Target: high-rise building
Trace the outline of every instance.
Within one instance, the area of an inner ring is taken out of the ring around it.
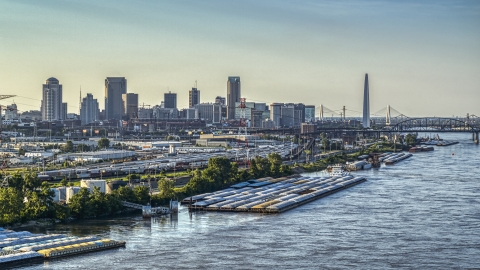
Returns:
[[[370,112],[369,101],[369,91],[368,74],[365,74],[364,91],[363,113],[363,128],[370,128],[370,115],[369,110]]]
[[[294,104],[295,111],[298,111],[294,113],[296,113],[297,117],[295,117],[295,126],[300,126],[300,122],[301,123],[305,122],[305,105],[302,103],[296,103],[298,104]]]
[[[64,103],[62,103],[62,114],[61,119],[67,119],[68,110],[68,106],[66,102]]]
[[[295,113],[294,104],[283,104],[285,105],[281,106],[281,126],[288,127],[293,127],[295,123],[294,116],[295,118]]]
[[[18,112],[17,106],[15,103],[7,106],[7,110],[5,112],[5,120],[18,120],[19,117]]]
[[[250,113],[252,113],[251,120],[251,127],[256,128],[260,128],[262,127],[262,123],[263,119],[262,117],[263,111],[255,110],[254,110]]]
[[[124,115],[129,119],[136,118],[138,114],[138,94],[132,93],[125,93],[127,94],[122,94],[122,99],[124,107]]]
[[[41,106],[42,118],[43,121],[50,121],[61,120],[63,119],[62,100],[62,86],[56,78],[50,77],[52,78],[47,79],[45,84],[43,84],[43,89]]]
[[[272,120],[274,127],[280,127],[281,125],[281,115],[282,110],[281,109],[283,105],[282,103],[274,103],[270,104],[270,120]]]
[[[83,98],[81,104],[80,112],[80,116],[81,124],[84,125],[92,123],[99,120],[99,115],[100,113],[98,100],[93,98],[93,94],[87,93],[86,97]]]
[[[107,77],[105,80],[105,119],[112,119],[121,120],[123,115],[124,107],[122,97],[122,95],[127,93],[127,80],[123,77]]]
[[[235,104],[236,102],[240,102],[241,94],[241,86],[240,77],[236,76],[230,76],[232,77],[228,77],[227,86],[227,119],[232,120],[230,119],[235,119]]]
[[[221,108],[223,107],[219,104],[211,103],[201,103],[194,106],[198,113],[198,118],[201,119],[205,120],[206,123],[220,123],[222,118],[222,113]]]
[[[200,90],[199,90],[195,87],[196,88],[192,88],[189,92],[189,108],[193,108],[196,105],[200,103]]]
[[[239,119],[241,118],[242,110],[245,111],[245,119],[249,120],[253,120],[251,119],[252,113],[252,111],[255,110],[255,102],[245,102],[245,107],[246,108],[242,109],[240,107],[241,102],[236,102],[235,105],[235,119]]]
[[[314,122],[315,120],[315,106],[313,105],[306,105],[305,108],[305,122]]]
[[[171,93],[171,91],[168,92],[170,93],[164,93],[164,108],[177,108],[177,94],[175,93]]]

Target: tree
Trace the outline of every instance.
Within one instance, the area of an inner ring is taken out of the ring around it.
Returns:
[[[20,148],[18,152],[18,153],[20,156],[24,156],[27,151],[25,149],[21,148]]]
[[[137,203],[141,204],[145,204],[149,203],[150,199],[149,188],[145,186],[136,186],[133,188],[133,192],[135,196],[136,200]]]
[[[277,153],[271,153],[267,155],[267,158],[270,164],[270,167],[269,176],[276,177],[278,177],[280,174],[280,168],[282,164],[282,160],[280,155]]]
[[[20,216],[23,206],[23,196],[19,190],[11,187],[6,188],[0,188],[0,225],[2,226],[20,221],[21,216]]]
[[[411,134],[407,134],[405,138],[405,141],[407,145],[415,145],[416,143],[416,141],[417,135]]]
[[[60,185],[64,187],[68,185],[68,182],[65,175],[60,182]]]
[[[74,148],[73,142],[70,140],[68,140],[62,147],[62,151],[65,152],[73,152]]]
[[[108,138],[101,138],[98,142],[98,146],[100,149],[104,148],[108,148],[110,144],[110,142]]]
[[[69,203],[68,206],[72,215],[80,219],[81,219],[94,216],[94,209],[90,206],[92,206],[90,202],[89,204],[90,197],[90,193],[89,189],[83,187],[80,191],[71,198]]]
[[[167,198],[169,199],[174,198],[175,194],[174,190],[175,184],[176,183],[172,180],[166,179],[164,178],[160,180],[159,179],[158,184],[159,196],[162,198]]]
[[[325,133],[321,133],[320,138],[321,136],[322,145],[324,149],[324,153],[326,150],[326,148],[328,148],[330,144],[330,142],[327,137]]]
[[[88,151],[89,149],[90,151],[90,146],[89,146],[85,144],[81,144],[77,145],[77,151],[84,152]]]

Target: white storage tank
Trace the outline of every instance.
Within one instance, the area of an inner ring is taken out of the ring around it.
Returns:
[[[60,190],[59,192],[58,188],[51,188],[52,191],[54,191],[53,201],[55,202],[59,202],[60,198]]]
[[[70,199],[81,190],[81,187],[67,187],[66,190],[66,202],[69,203]]]
[[[81,180],[81,187],[83,187],[88,188],[92,193],[95,187],[98,187],[100,190],[100,192],[105,193],[106,193],[106,181],[104,180]]]
[[[65,201],[66,199],[66,187],[62,186],[64,187],[58,187],[57,189],[59,192],[59,201]]]

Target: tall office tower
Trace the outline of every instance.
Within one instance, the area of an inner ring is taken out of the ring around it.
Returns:
[[[164,93],[164,108],[177,108],[177,94],[175,93],[171,93],[171,91],[168,92],[170,93]]]
[[[189,108],[193,108],[195,105],[200,104],[200,90],[199,90],[196,88],[192,88],[189,92]]]
[[[47,79],[45,84],[43,84],[42,103],[41,107],[42,115],[42,121],[50,121],[61,120],[63,119],[62,100],[62,86],[56,78],[50,77],[52,78]]]
[[[363,128],[370,128],[370,115],[369,110],[370,112],[369,101],[369,91],[368,74],[365,74],[364,93],[363,112]]]
[[[302,103],[297,103],[299,104],[295,104],[294,107],[295,110],[298,111],[298,116],[295,121],[300,122],[294,125],[296,126],[300,126],[300,123],[306,122],[305,121],[305,105]]]
[[[273,123],[274,127],[279,127],[281,126],[281,122],[282,110],[283,103],[274,103],[270,104],[270,119]]]
[[[87,96],[83,98],[82,103],[81,101],[80,116],[81,124],[84,125],[95,122],[95,121],[99,120],[99,115],[100,113],[98,100],[93,98],[93,94],[87,93]]]
[[[314,122],[315,120],[315,106],[313,105],[306,105],[305,108],[305,122]]]
[[[295,125],[295,109],[294,104],[283,104],[283,106],[281,106],[281,126],[288,127],[294,127]]]
[[[112,119],[121,120],[122,118],[124,108],[123,104],[122,95],[127,93],[127,80],[123,77],[107,77],[105,80],[105,119]]]
[[[128,93],[126,94],[122,94],[122,99],[124,107],[124,115],[129,119],[136,118],[138,114],[138,94],[132,93]]]
[[[61,119],[67,119],[68,110],[68,106],[66,102],[64,103],[62,103],[62,114]]]
[[[235,119],[235,104],[236,102],[240,102],[241,94],[241,86],[240,77],[236,76],[230,76],[232,77],[228,77],[227,86],[227,119],[232,120],[230,119]]]

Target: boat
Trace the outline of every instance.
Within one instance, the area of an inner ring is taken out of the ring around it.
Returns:
[[[332,165],[328,165],[326,169],[328,173],[329,171],[329,174],[332,170],[337,169],[341,169],[343,170],[345,168],[343,164],[336,164]]]
[[[343,177],[349,175],[349,172],[348,172],[344,170],[344,166],[341,164],[338,164],[330,166],[330,171],[328,171],[330,176],[332,177],[336,176]]]
[[[423,151],[422,147],[411,147],[409,150],[409,152],[413,153],[417,152],[421,152]]]

